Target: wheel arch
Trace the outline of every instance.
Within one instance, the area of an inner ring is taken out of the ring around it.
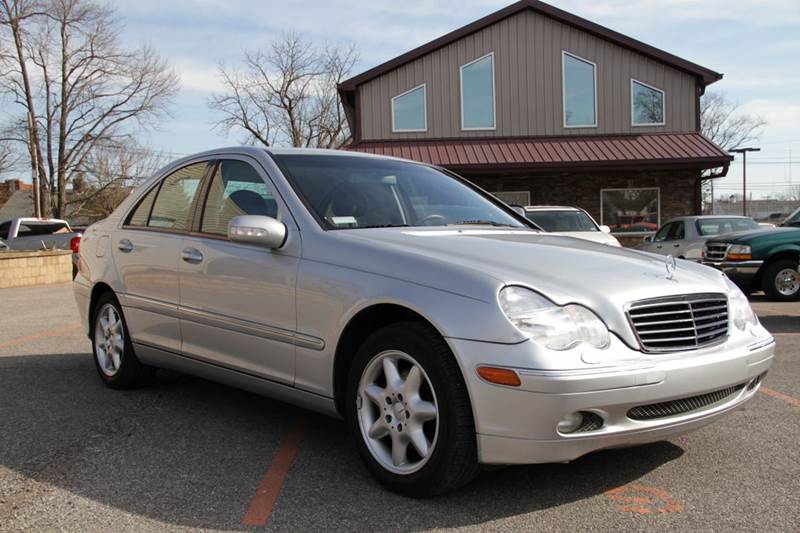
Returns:
[[[97,301],[105,294],[109,293],[116,296],[111,286],[103,282],[97,282],[92,289],[89,302],[88,315],[88,328],[87,335],[91,335],[92,325],[94,322],[94,314]]]
[[[339,337],[334,354],[333,375],[333,389],[336,408],[340,415],[344,417],[344,400],[347,378],[351,365],[359,346],[376,330],[388,325],[403,322],[417,322],[425,324],[438,334],[444,337],[440,330],[426,317],[409,307],[395,303],[376,303],[362,309],[350,318]]]

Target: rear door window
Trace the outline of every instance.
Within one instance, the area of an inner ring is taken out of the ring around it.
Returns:
[[[150,213],[159,188],[157,184],[151,191],[149,191],[132,212],[128,218],[126,225],[143,227],[147,225]]]
[[[172,173],[164,179],[156,198],[148,222],[147,227],[175,230],[180,231],[188,231],[190,226],[192,207],[201,181],[205,172],[207,163],[201,162],[184,167]]]

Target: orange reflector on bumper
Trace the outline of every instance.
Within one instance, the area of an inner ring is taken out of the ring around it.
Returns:
[[[501,368],[483,366],[479,366],[477,370],[478,375],[485,380],[491,383],[510,386],[521,386],[521,381],[518,375],[512,370]]]

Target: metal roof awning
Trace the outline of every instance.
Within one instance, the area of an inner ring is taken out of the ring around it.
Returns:
[[[349,145],[346,150],[405,158],[457,170],[481,171],[516,170],[533,171],[651,170],[692,169],[703,170],[723,167],[723,171],[713,177],[724,175],[733,158],[698,132],[605,136],[582,136],[551,138],[507,138],[365,141]]]

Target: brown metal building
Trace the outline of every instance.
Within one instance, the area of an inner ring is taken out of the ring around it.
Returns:
[[[585,208],[602,224],[610,225],[617,235],[641,236],[672,216],[700,213],[700,173],[713,168],[713,176],[724,176],[732,158],[700,134],[699,99],[708,85],[722,79],[722,75],[536,0],[523,0],[371,69],[340,84],[340,92],[355,140],[347,149],[403,157],[444,166],[467,177],[510,203],[576,205]]]

